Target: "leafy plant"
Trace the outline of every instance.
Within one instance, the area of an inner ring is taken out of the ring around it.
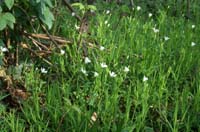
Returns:
[[[88,4],[85,5],[81,3],[74,3],[73,2],[72,7],[76,7],[80,9],[78,10],[80,10],[82,14],[86,14],[84,13],[89,10],[94,11],[98,10],[97,9],[96,6],[92,5],[86,5]]]
[[[31,17],[36,15],[43,23],[47,25],[50,30],[53,24],[54,18],[53,14],[50,10],[50,8],[53,8],[53,6],[51,2],[51,0],[33,0],[29,2],[30,1],[19,1],[9,0],[5,0],[0,6],[0,31],[4,30],[7,26],[11,28],[12,30],[14,27],[15,22],[18,25],[24,21],[26,21],[24,17],[19,15],[19,10],[17,9],[23,10],[21,11],[30,17]],[[16,17],[20,17],[20,21],[16,22],[15,16]],[[17,7],[19,8],[16,8]]]

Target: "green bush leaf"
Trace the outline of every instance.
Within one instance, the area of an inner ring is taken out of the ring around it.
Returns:
[[[49,7],[53,7],[53,6],[50,0],[47,0],[45,1],[46,3]]]
[[[0,22],[0,31],[6,28],[7,24],[12,30],[14,28],[15,18],[11,13],[7,12],[8,13],[4,13],[0,14],[0,19],[1,17]]]
[[[73,7],[77,7],[81,10],[85,9],[85,6],[81,3],[73,3],[72,5]]]
[[[92,5],[88,5],[88,9],[95,11],[97,10],[96,6]]]
[[[3,18],[7,20],[5,21],[8,21],[14,23],[15,23],[15,17],[10,13],[8,12],[4,14]]]
[[[7,25],[12,29],[14,29],[14,23],[10,22],[12,21],[7,21]]]
[[[6,29],[6,24],[7,24],[5,19],[2,18],[2,15],[0,15],[1,19],[0,20],[0,31],[4,29],[5,27]]]
[[[54,17],[52,13],[49,9],[49,8],[45,6],[46,7],[43,7],[42,11],[39,16],[43,23],[45,23],[47,25],[50,30],[53,24],[54,18]]]
[[[13,7],[14,3],[14,0],[6,0],[4,1],[9,10]]]
[[[1,47],[5,46],[3,41],[4,40],[0,39],[0,46],[3,46]]]
[[[36,4],[37,3],[41,2],[41,0],[36,0]]]
[[[0,14],[2,11],[2,9],[0,5]]]

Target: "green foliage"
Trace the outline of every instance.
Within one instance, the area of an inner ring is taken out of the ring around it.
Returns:
[[[29,98],[25,101],[21,101],[20,111],[6,110],[10,108],[0,104],[0,127],[2,131],[41,131],[45,132],[56,131],[89,131],[93,132],[104,131],[122,132],[143,131],[149,132],[160,131],[200,131],[199,121],[200,115],[200,78],[200,53],[200,40],[199,36],[200,32],[199,20],[187,20],[182,16],[176,17],[168,14],[169,10],[158,6],[159,9],[151,10],[144,5],[138,2],[136,6],[141,6],[141,10],[132,10],[125,6],[113,5],[97,5],[96,16],[92,17],[90,22],[91,38],[97,41],[98,45],[93,44],[90,40],[87,57],[92,61],[86,64],[85,59],[82,55],[81,47],[78,47],[79,35],[75,29],[76,20],[67,12],[64,6],[60,6],[57,17],[55,30],[56,34],[66,36],[73,39],[73,44],[63,47],[64,54],[56,53],[48,57],[57,68],[57,69],[50,67],[39,60],[34,60],[30,68],[25,73],[22,71],[28,67],[20,65],[16,67],[12,66],[7,70],[16,81],[24,74],[25,89],[31,93]],[[42,11],[45,15],[45,10],[35,10],[41,8],[41,0],[35,0],[32,4],[33,8],[29,7],[29,2],[25,2],[21,5],[26,10],[30,11],[30,16],[35,15]],[[82,4],[74,5],[84,12],[89,8]],[[128,13],[128,16],[124,15],[120,20],[120,12]],[[41,67],[47,69],[47,74],[40,71]],[[5,47],[4,42],[0,40],[0,46]],[[147,15],[150,11],[154,15],[150,17]],[[22,15],[15,17],[17,22]],[[46,2],[44,2],[45,6],[52,7]],[[102,62],[106,63],[106,67],[102,67]],[[111,76],[112,71],[117,76]],[[1,101],[6,96],[0,96]],[[16,11],[15,5],[11,10]],[[86,46],[88,41],[84,37]],[[95,77],[94,73],[98,73]],[[16,88],[20,88],[19,84]]]
[[[14,15],[8,12],[4,13],[0,13],[0,19],[1,17],[0,22],[0,31],[6,28],[7,24],[12,30],[14,28],[15,18],[16,17],[12,16]]]
[[[96,6],[92,5],[86,5],[88,4],[85,5],[81,3],[74,3],[73,2],[72,7],[78,8],[81,12],[83,14],[88,10],[96,11],[97,10]]]
[[[9,10],[13,7],[14,3],[14,0],[5,0],[5,3],[7,7]]]
[[[23,14],[23,16],[19,16],[19,14],[16,14],[20,11],[16,10],[15,4],[19,9],[23,9],[23,13],[25,13],[30,17],[37,15],[40,20],[45,24],[47,25],[49,29],[51,29],[53,24],[54,18],[53,14],[50,9],[51,8],[53,8],[53,6],[51,2],[51,0],[33,0],[29,2],[30,1],[19,1],[9,0],[5,0],[3,5],[0,6],[0,18],[1,16],[0,23],[0,30],[2,30],[6,28],[8,25],[12,30],[14,27],[14,23],[16,23],[15,18],[16,17],[21,17],[20,20],[21,21],[17,21],[17,25],[18,23],[19,25],[24,22],[22,21],[27,21],[28,18],[25,18]],[[10,11],[11,12],[6,12],[6,10],[5,5]],[[23,5],[26,5],[25,9],[22,8],[24,8]],[[13,13],[14,12],[16,13]]]

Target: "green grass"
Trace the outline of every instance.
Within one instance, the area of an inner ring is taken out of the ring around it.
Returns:
[[[116,24],[119,20],[119,14],[112,10],[111,14],[97,13],[90,26],[92,34],[92,38],[97,40],[101,46],[106,48],[102,51],[97,48],[88,48],[90,63],[85,65],[81,49],[77,50],[77,42],[78,34],[75,30],[75,18],[70,19],[66,12],[62,12],[64,17],[58,18],[59,22],[53,32],[59,31],[59,35],[75,39],[75,44],[66,47],[64,56],[57,53],[51,56],[51,60],[58,66],[59,70],[55,70],[42,63],[39,68],[44,67],[48,70],[48,74],[42,74],[39,70],[35,70],[38,66],[35,64],[30,71],[25,73],[25,82],[27,90],[31,92],[30,98],[22,103],[22,111],[20,112],[14,109],[6,112],[6,106],[0,105],[0,127],[2,132],[11,131],[15,132],[30,131],[36,132],[37,131],[47,132],[58,131],[100,131],[104,132],[108,131],[121,132],[143,131],[147,132],[160,131],[171,131],[175,132],[184,131],[200,131],[200,63],[199,59],[200,43],[200,27],[197,21],[190,21],[183,18],[176,18],[169,16],[164,12],[160,12],[159,15],[153,18],[149,18],[147,12],[146,14],[141,11],[135,11],[131,17],[123,17],[120,21],[118,27]],[[90,120],[95,111],[97,115],[96,121]],[[100,63],[106,63],[108,68],[102,68]],[[87,71],[87,76],[81,72],[81,67]],[[110,77],[110,71],[115,72],[116,77]],[[152,28],[160,29],[158,33],[155,33]],[[130,72],[124,72],[125,67],[129,68]],[[96,72],[100,75],[94,78],[94,72]],[[169,37],[169,40],[165,41],[164,37]],[[192,26],[193,24],[197,25],[193,30]],[[192,41],[197,45],[191,46]],[[149,79],[144,81],[144,76]],[[108,21],[109,27],[104,21]]]

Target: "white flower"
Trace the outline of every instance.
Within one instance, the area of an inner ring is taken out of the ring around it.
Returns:
[[[152,28],[155,33],[158,33],[159,31],[159,29],[153,28]]]
[[[165,36],[164,39],[166,41],[170,39],[169,37]]]
[[[107,68],[106,62],[105,64],[104,62],[100,64],[102,68]]]
[[[192,42],[191,45],[192,47],[196,45],[196,43]]]
[[[87,57],[85,57],[85,61],[84,59],[85,64],[91,63],[91,60]]]
[[[94,72],[94,77],[96,77],[100,75],[96,72]]]
[[[82,68],[81,67],[81,72],[87,76],[88,75],[86,70]]]
[[[116,77],[117,76],[115,72],[109,72],[110,76],[112,77]]]
[[[105,23],[105,25],[109,23],[108,22],[107,20],[103,23]]]
[[[96,12],[94,10],[90,10],[91,14],[92,13]]]
[[[105,48],[106,47],[100,46],[100,50],[103,51]]]
[[[65,51],[61,49],[60,52],[61,55],[64,55],[65,53]]]
[[[75,12],[71,12],[73,13],[70,15],[75,16]]]
[[[192,29],[196,28],[195,27],[195,25],[192,25]]]
[[[152,13],[149,13],[148,16],[151,17],[152,17]]]
[[[137,6],[137,9],[138,11],[142,9],[141,8],[140,6]]]
[[[107,9],[106,14],[109,14],[110,12],[110,10],[108,10]]]
[[[78,30],[81,28],[79,26],[75,24],[75,29]]]
[[[2,52],[7,52],[9,50],[5,47],[0,46],[1,53]]]
[[[44,68],[42,66],[41,70],[41,74],[42,73],[46,74],[48,71]]]
[[[129,72],[129,68],[127,67],[125,67],[124,70],[124,72]]]
[[[107,27],[110,27],[110,24],[107,24]]]
[[[153,105],[148,106],[151,108],[153,108]]]
[[[95,112],[94,111],[91,117],[91,121],[92,123],[96,121],[97,119],[97,113]]]
[[[143,82],[146,82],[148,79],[145,75],[143,78]]]

